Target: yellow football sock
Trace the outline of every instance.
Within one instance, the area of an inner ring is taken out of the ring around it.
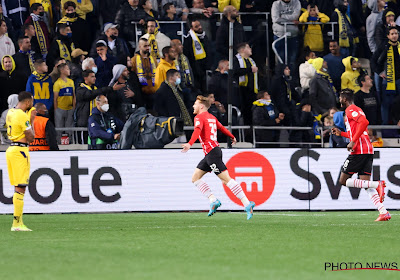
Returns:
[[[13,223],[13,227],[18,226],[22,224],[22,218],[24,202],[23,200],[24,196],[24,194],[17,192],[15,192],[13,196],[14,214]]]

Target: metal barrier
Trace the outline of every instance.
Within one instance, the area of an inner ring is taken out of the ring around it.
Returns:
[[[288,51],[287,48],[287,41],[288,37],[292,34],[289,32],[287,32],[287,25],[296,25],[296,24],[292,22],[283,23],[284,27],[284,35],[281,37],[275,40],[272,44],[272,48],[274,52],[280,63],[283,63],[283,59],[280,56],[276,48],[276,43],[284,39],[285,41],[285,64],[287,64]],[[331,32],[329,32],[332,39],[332,40],[335,39],[334,34],[334,25],[339,23],[335,22],[329,22],[325,23],[317,22],[308,22],[302,23],[304,22],[299,22],[297,25],[331,25]]]

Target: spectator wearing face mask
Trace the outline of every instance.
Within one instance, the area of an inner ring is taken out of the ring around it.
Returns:
[[[75,49],[75,45],[72,41],[72,34],[71,27],[66,24],[59,24],[58,27],[59,33],[56,39],[52,43],[46,61],[49,67],[49,69],[51,72],[58,58],[62,58],[68,61],[72,61],[71,53]]]
[[[112,23],[108,23],[104,25],[103,33],[97,38],[93,44],[89,55],[95,59],[98,55],[96,51],[96,42],[100,40],[104,40],[107,44],[108,48],[108,53],[113,56],[117,58],[118,63],[125,64],[128,56],[130,58],[128,47],[124,39],[120,38],[119,35],[118,25]]]

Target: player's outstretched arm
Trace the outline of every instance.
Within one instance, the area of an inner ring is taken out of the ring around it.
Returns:
[[[237,139],[234,137],[232,140],[232,144],[235,145],[237,143]]]
[[[191,147],[192,146],[188,143],[184,143],[186,144],[182,144],[182,148],[181,152],[184,153],[186,153]]]

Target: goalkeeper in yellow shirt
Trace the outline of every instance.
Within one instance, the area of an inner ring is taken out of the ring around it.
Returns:
[[[6,151],[6,158],[9,177],[11,185],[15,186],[15,192],[13,196],[14,211],[13,222],[11,229],[11,231],[32,231],[24,225],[22,218],[24,201],[23,201],[26,188],[29,183],[30,166],[29,143],[33,141],[34,137],[34,131],[32,125],[36,112],[33,108],[33,97],[31,93],[24,91],[18,94],[18,103],[16,107],[9,110],[6,117],[6,122],[8,138],[12,141],[9,148]]]

